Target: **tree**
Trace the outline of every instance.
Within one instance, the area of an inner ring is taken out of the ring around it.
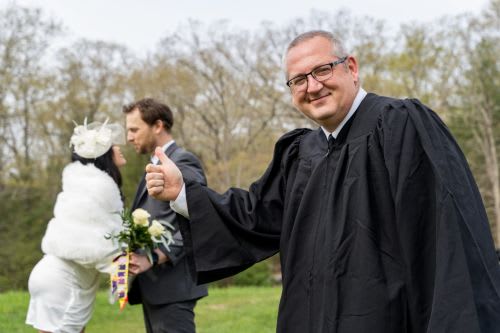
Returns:
[[[39,9],[22,8],[12,4],[0,11],[0,139],[3,144],[0,153],[0,184],[6,174],[28,182],[31,178],[33,167],[33,151],[38,147],[37,140],[31,134],[37,130],[36,116],[37,104],[48,97],[48,92],[45,88],[48,75],[43,62],[47,54],[50,43],[61,31],[61,26],[53,20],[45,17]]]
[[[159,59],[171,59],[171,67],[178,67],[177,73],[182,73],[188,82],[195,82],[192,86],[196,87],[195,98],[191,90],[186,94],[178,94],[174,100],[178,101],[178,107],[182,109],[184,119],[182,132],[188,137],[187,141],[202,158],[210,172],[212,186],[218,189],[225,189],[230,186],[244,186],[240,173],[256,165],[243,168],[241,151],[250,159],[262,149],[261,142],[273,135],[271,130],[281,128],[277,120],[281,113],[284,89],[280,90],[276,89],[280,68],[267,62],[264,56],[254,53],[256,49],[263,50],[266,44],[263,39],[244,31],[227,32],[223,21],[209,28],[207,34],[200,32],[201,26],[192,21],[188,28],[163,40],[162,45],[168,46],[159,50]],[[177,85],[172,80],[167,87]],[[265,146],[266,154],[270,153],[269,147]],[[264,167],[259,165],[259,175]]]
[[[460,128],[466,145],[466,153],[479,185],[494,232],[497,247],[500,247],[500,182],[499,171],[500,165],[499,156],[500,134],[500,63],[497,58],[500,51],[500,0],[493,0],[479,17],[467,17],[463,29],[458,30],[461,46],[460,78],[456,80],[458,106],[454,114],[455,123],[461,124]]]
[[[470,54],[470,67],[465,73],[465,81],[462,87],[464,107],[470,111],[465,114],[466,120],[469,124],[476,153],[484,163],[474,166],[481,170],[478,180],[485,184],[482,193],[489,211],[492,223],[495,228],[497,245],[500,243],[500,180],[499,173],[500,163],[499,159],[500,127],[500,63],[498,59],[500,40],[499,36],[489,36],[482,32],[480,40],[473,48]]]

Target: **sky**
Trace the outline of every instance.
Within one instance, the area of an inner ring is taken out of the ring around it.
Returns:
[[[0,9],[12,1],[24,6],[42,8],[46,14],[62,21],[69,33],[67,38],[87,38],[122,43],[138,53],[154,49],[159,40],[167,33],[175,31],[178,26],[194,19],[209,24],[225,18],[236,27],[250,30],[257,29],[263,21],[270,21],[277,25],[287,24],[299,17],[308,17],[312,9],[333,13],[340,9],[347,9],[356,17],[368,16],[379,19],[383,19],[396,26],[404,20],[425,22],[434,20],[445,15],[454,15],[466,12],[477,14],[487,5],[488,0],[351,0],[245,0],[106,0],[0,0]]]

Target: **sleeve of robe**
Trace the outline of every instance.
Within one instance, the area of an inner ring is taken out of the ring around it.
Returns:
[[[219,194],[200,184],[185,178],[187,202],[191,220],[183,222],[180,230],[184,233],[185,245],[190,253],[191,269],[196,272],[197,282],[201,284],[221,279],[235,274],[249,267],[255,263],[271,256],[279,251],[279,246],[283,211],[284,185],[284,174],[291,171],[287,169],[298,152],[298,146],[301,134],[308,130],[301,129],[293,131],[283,136],[276,144],[273,159],[263,176],[257,181],[251,185],[248,191],[236,188],[232,188],[223,194]]]
[[[186,251],[184,244],[184,240],[180,231],[180,224],[183,219],[181,215],[177,214],[172,210],[168,210],[163,218],[163,220],[171,224],[175,228],[172,230],[173,242],[168,249],[162,244],[160,244],[159,248],[168,258],[167,264],[174,266],[178,264],[181,259],[185,257]],[[180,149],[174,152],[175,156],[174,162],[180,170],[184,178],[194,182],[200,183],[201,185],[206,186],[207,182],[201,163],[197,157],[190,152],[183,149]]]
[[[395,210],[395,218],[403,257],[405,261],[408,298],[408,314],[413,326],[429,332],[500,332],[500,269],[495,253],[490,228],[481,197],[465,158],[449,131],[437,115],[416,100],[404,100],[395,103],[380,117],[377,134],[389,175]],[[430,318],[428,322],[415,322],[423,318]]]

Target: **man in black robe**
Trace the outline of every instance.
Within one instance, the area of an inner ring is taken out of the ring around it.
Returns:
[[[368,94],[360,87],[357,62],[329,32],[313,31],[298,36],[288,47],[285,59],[286,72],[293,102],[297,109],[320,125],[318,130],[298,129],[284,135],[276,144],[273,159],[264,175],[247,190],[232,188],[221,195],[183,176],[180,171],[159,151],[161,166],[147,166],[148,192],[159,199],[169,200],[176,211],[189,219],[184,225],[185,240],[189,243],[193,267],[201,284],[232,275],[280,251],[283,287],[276,331],[286,333],[356,332],[387,333],[418,332],[500,332],[500,271],[486,214],[478,189],[463,155],[449,131],[436,114],[415,99],[402,100]]]

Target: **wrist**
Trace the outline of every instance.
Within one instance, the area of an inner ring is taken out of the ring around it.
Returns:
[[[183,178],[181,177],[180,181],[177,187],[176,193],[174,199],[170,201],[175,201],[179,198],[179,194],[180,195],[182,191],[185,186]]]
[[[152,262],[151,260],[152,267],[154,267],[158,265],[159,258],[158,254],[154,251],[151,252],[151,256]]]

